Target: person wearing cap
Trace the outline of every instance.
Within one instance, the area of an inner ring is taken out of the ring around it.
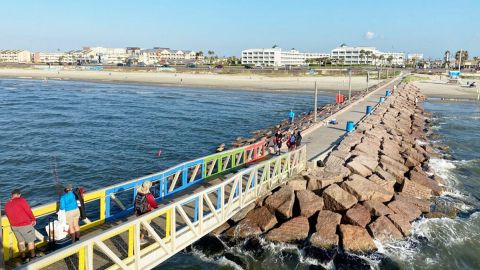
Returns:
[[[66,221],[69,228],[69,233],[72,239],[72,242],[78,241],[80,237],[80,228],[79,223],[80,215],[80,211],[78,207],[77,200],[72,190],[72,184],[67,184],[64,189],[64,194],[60,198],[60,210],[65,210]]]
[[[27,200],[22,197],[20,190],[16,189],[12,191],[10,200],[6,203],[5,208],[5,212],[18,243],[18,247],[21,257],[24,262],[28,262],[32,258],[36,257],[35,250],[35,245],[34,243],[36,239],[35,230],[36,220],[28,203]],[[28,250],[30,254],[30,258],[27,258],[25,252],[26,248],[25,246],[26,242],[28,246]]]
[[[140,216],[141,215],[149,212],[153,209],[157,208],[158,205],[153,195],[151,194],[150,189],[152,187],[152,183],[149,181],[145,181],[137,190],[137,192],[134,203],[134,208],[136,216]],[[145,244],[146,242],[144,238],[147,231],[142,227],[140,233],[140,238],[141,244]]]

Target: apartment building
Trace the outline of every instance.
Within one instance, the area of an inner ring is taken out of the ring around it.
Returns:
[[[308,59],[317,59],[330,58],[330,53],[305,53],[305,58]]]
[[[0,63],[31,63],[31,52],[24,50],[0,50]]]
[[[298,51],[294,49],[288,51],[284,51],[280,48],[261,48],[257,49],[251,49],[243,50],[241,54],[241,63],[245,65],[266,66],[273,66],[277,67],[284,66],[301,66],[306,65],[306,54]]]
[[[75,63],[75,60],[72,54],[61,52],[35,52],[33,58],[33,62],[35,63],[52,64],[70,64]]]
[[[390,64],[398,66],[405,66],[405,54],[398,52],[380,52],[377,48],[373,47],[361,47],[363,46],[355,47],[343,45],[342,46],[335,48],[331,51],[331,59],[333,63],[345,65],[381,65]],[[391,63],[386,60],[391,56],[392,58]]]

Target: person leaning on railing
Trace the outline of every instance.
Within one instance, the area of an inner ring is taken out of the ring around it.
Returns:
[[[152,183],[150,181],[146,181],[137,189],[137,193],[135,199],[134,205],[135,215],[138,216],[142,215],[158,207],[158,205],[153,195],[151,194],[150,189],[152,187]],[[148,243],[144,238],[147,231],[142,227],[140,233],[140,243],[143,244]]]
[[[72,184],[67,184],[64,189],[64,194],[60,198],[60,209],[65,211],[66,222],[69,227],[69,233],[71,236],[73,242],[78,241],[80,237],[80,228],[79,224],[80,216],[80,212],[76,197],[72,191]]]
[[[18,243],[18,247],[22,260],[26,263],[32,258],[36,257],[35,250],[35,245],[34,243],[36,239],[35,230],[36,220],[28,203],[25,199],[21,197],[21,190],[16,189],[11,192],[11,199],[6,203],[5,208],[5,212]],[[25,243],[29,244],[28,245],[28,250],[30,254],[30,258],[26,256],[25,251]]]

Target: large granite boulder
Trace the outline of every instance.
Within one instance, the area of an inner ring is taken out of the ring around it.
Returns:
[[[271,212],[275,214],[282,219],[288,219],[292,217],[293,213],[293,209],[295,198],[294,192],[292,188],[284,185],[281,189],[274,193],[265,200],[264,204]]]
[[[369,156],[364,155],[360,156],[357,156],[352,160],[361,164],[371,171],[371,172],[375,171],[376,167],[378,166],[378,162],[376,158]]]
[[[381,241],[391,240],[395,240],[403,238],[403,235],[391,221],[390,219],[385,216],[381,216],[367,227],[369,228],[369,229],[375,239],[377,239]]]
[[[339,238],[337,234],[336,235],[337,227],[341,221],[341,215],[337,213],[325,210],[320,211],[317,219],[316,228],[316,232],[310,237],[310,242],[314,247],[321,248],[328,250],[331,249],[335,249],[338,245]]]
[[[431,202],[427,199],[425,199],[414,197],[406,193],[400,192],[396,194],[395,193],[394,199],[400,201],[405,201],[409,203],[413,204],[419,208],[422,213],[425,213],[430,212],[431,206]]]
[[[394,200],[388,204],[388,206],[395,214],[399,214],[403,215],[410,221],[412,221],[420,217],[422,213],[419,209],[418,207],[413,204],[406,201],[400,200]]]
[[[277,223],[277,220],[275,216],[269,211],[267,207],[263,207],[257,208],[251,211],[240,223],[247,222],[255,224],[264,232],[269,230],[274,227]]]
[[[391,200],[393,196],[393,192],[385,190],[373,182],[359,175],[351,174],[350,180],[342,182],[342,188],[352,194],[360,201],[372,200],[376,200],[384,202]]]
[[[307,217],[296,217],[284,223],[278,228],[274,229],[270,231],[266,234],[266,240],[270,241],[281,242],[293,242],[303,240],[308,237],[309,227],[309,223]]]
[[[388,217],[392,222],[394,225],[405,237],[411,235],[411,228],[412,228],[408,218],[404,215],[400,214],[392,214],[388,215]]]
[[[352,173],[353,173],[366,177],[370,176],[372,173],[373,172],[359,162],[355,160],[353,160],[348,163],[347,163],[346,167],[352,171]]]
[[[443,192],[442,187],[434,180],[428,177],[425,172],[421,171],[413,170],[409,172],[409,179],[414,182],[428,188],[432,191],[433,195],[440,196]]]
[[[234,215],[231,219],[233,222],[237,223],[241,220],[245,218],[249,212],[255,208],[255,204],[252,203],[246,206],[241,210]]]
[[[296,177],[296,178],[288,180],[287,185],[287,186],[291,187],[294,191],[303,190],[305,190],[307,186],[307,180],[306,180],[302,177]]]
[[[372,216],[380,216],[394,214],[394,212],[383,203],[379,201],[375,200],[370,200],[363,202],[363,204],[368,211],[369,211]]]
[[[340,229],[341,239],[343,248],[346,252],[357,253],[363,253],[372,252],[377,250],[376,246],[373,240],[365,228],[353,225],[340,224]]]
[[[401,189],[402,193],[404,193],[410,195],[410,196],[425,199],[429,199],[432,195],[432,190],[429,188],[410,180],[406,179],[405,179]]]
[[[313,215],[317,212],[323,209],[324,203],[323,198],[320,197],[316,195],[316,194],[309,190],[302,190],[296,192],[296,196],[298,201],[298,203],[300,210],[300,215],[308,218]]]
[[[347,211],[344,217],[347,222],[353,225],[356,225],[362,227],[366,227],[366,226],[371,220],[371,216],[370,212],[367,208],[360,204],[358,204],[348,210]]]
[[[356,204],[358,200],[353,195],[336,185],[337,184],[333,184],[326,188],[323,193],[324,203],[324,208],[328,210],[335,211],[339,211],[346,210]]]
[[[320,169],[316,171],[304,177],[306,177],[308,181],[307,189],[310,190],[314,191],[323,189],[330,185],[335,183],[342,182],[343,180],[343,176],[337,172],[335,172],[327,171],[323,169]]]

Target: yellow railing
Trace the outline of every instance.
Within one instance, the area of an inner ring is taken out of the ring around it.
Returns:
[[[298,149],[270,159],[243,170],[217,184],[182,197],[161,208],[139,217],[128,220],[97,235],[88,236],[73,245],[63,248],[20,267],[20,269],[41,269],[49,266],[58,269],[62,265],[53,265],[72,255],[77,254],[78,258],[78,269],[84,269],[91,270],[98,266],[98,262],[94,260],[94,247],[106,256],[108,269],[129,269],[133,267],[137,269],[151,268],[161,263],[225,222],[246,206],[276,187],[284,183],[288,177],[299,172],[306,167],[306,147],[304,146]],[[103,242],[128,231],[128,250],[126,258],[122,258]],[[149,222],[165,217],[164,227],[165,235],[161,237]],[[154,242],[142,247],[140,243],[140,227],[146,229]],[[198,208],[188,214],[185,207],[195,201],[198,201]],[[215,206],[211,200],[215,197],[219,198],[219,205]],[[193,219],[194,214],[198,216],[198,220]]]

